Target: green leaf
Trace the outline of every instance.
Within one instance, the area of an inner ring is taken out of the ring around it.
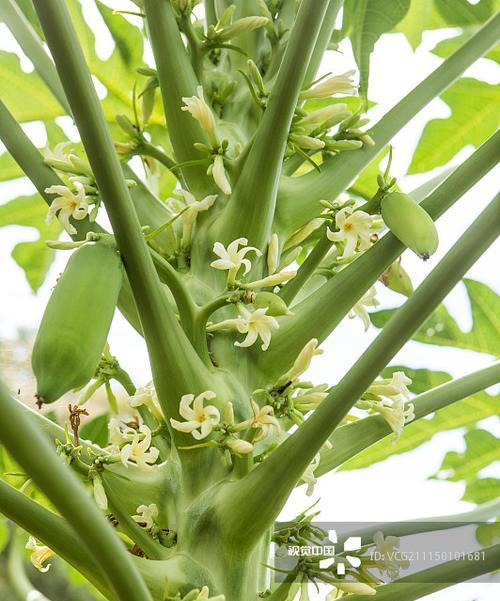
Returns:
[[[462,148],[469,144],[478,147],[491,135],[497,130],[498,102],[500,87],[470,78],[462,78],[441,96],[451,109],[451,116],[447,118],[433,119],[426,125],[408,171],[410,174],[424,172],[445,164],[453,158]]]
[[[469,332],[462,331],[444,305],[440,306],[414,335],[413,339],[422,343],[444,346],[448,346],[490,354],[496,356],[500,355],[499,337],[500,331],[500,301],[497,294],[485,284],[471,279],[463,279],[470,302],[473,326]],[[372,322],[379,328],[383,327],[397,309],[378,311],[371,314]]]
[[[21,69],[19,57],[11,52],[0,51],[0,80],[2,84],[2,100],[17,120],[22,123],[31,121],[52,119],[65,113],[48,88],[36,72],[26,73]]]
[[[383,172],[380,168],[380,164],[387,155],[389,151],[389,147],[385,147],[368,165],[361,173],[349,190],[350,192],[367,200],[371,198],[376,193],[378,188],[377,176]],[[394,190],[399,190],[399,186],[395,186]]]
[[[348,34],[352,45],[354,56],[360,71],[360,91],[363,96],[367,96],[370,62],[370,56],[376,43],[382,34],[390,31],[404,18],[410,7],[410,0],[345,0],[344,5],[344,17],[343,28]]]
[[[432,0],[414,0],[411,4],[409,9],[406,15],[395,28],[396,33],[397,32],[403,33],[414,50],[419,46],[422,40],[422,34],[427,22],[432,9]]]
[[[495,4],[494,0],[479,0],[479,2],[473,4],[468,0],[434,0],[434,4],[438,12],[448,25],[457,26],[462,26],[474,23],[478,24],[483,23],[491,17],[495,10]]]
[[[87,422],[81,429],[79,434],[82,439],[88,440],[102,447],[106,446],[108,438],[108,429],[109,415],[105,414],[97,417]]]
[[[480,504],[500,498],[500,479],[492,478],[481,478],[468,485],[462,499],[479,505]]]
[[[455,482],[462,481],[468,482],[477,478],[477,474],[484,468],[499,459],[500,439],[488,431],[480,429],[475,429],[466,433],[464,437],[466,445],[465,451],[461,453],[453,451],[446,454],[440,467],[437,473],[438,478]]]
[[[96,4],[99,11],[112,36],[118,51],[122,59],[127,65],[134,66],[142,62],[143,50],[143,36],[140,30],[125,19],[123,15],[114,13],[113,10],[98,0],[96,0]]]
[[[443,40],[434,47],[432,51],[433,53],[442,58],[447,58],[456,51],[473,36],[477,29],[478,28],[469,27],[463,31],[460,35]],[[500,64],[500,44],[498,44],[483,57],[489,59],[490,59]]]
[[[37,228],[40,237],[35,241],[21,242],[16,245],[12,252],[12,256],[19,266],[24,270],[26,279],[35,293],[43,282],[54,257],[54,252],[44,244],[47,239],[57,239],[61,230],[59,223],[56,219],[51,225],[47,225],[45,221],[48,207],[38,194],[30,196],[21,196],[0,206],[0,227],[11,225],[17,225]]]
[[[481,524],[476,530],[476,538],[482,546],[490,546],[499,542],[500,540],[500,521],[496,521],[498,522]]]

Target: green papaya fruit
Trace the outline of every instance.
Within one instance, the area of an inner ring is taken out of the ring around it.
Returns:
[[[102,242],[85,245],[74,252],[53,290],[47,305],[36,337],[32,354],[32,367],[36,378],[37,388],[36,396],[38,405],[54,402],[69,390],[85,385],[93,376],[105,345],[115,309],[123,278],[121,260],[115,247]]]
[[[390,265],[380,278],[381,282],[387,287],[392,290],[408,297],[413,293],[413,285],[409,276],[402,266],[399,260]]]
[[[292,315],[282,298],[275,294],[270,292],[256,292],[252,303],[257,309],[262,308],[267,308],[268,310],[266,314],[272,316]]]
[[[422,259],[427,260],[438,248],[438,234],[432,219],[426,211],[408,195],[400,192],[391,192],[384,197],[381,202],[381,214],[385,223],[396,237]]]

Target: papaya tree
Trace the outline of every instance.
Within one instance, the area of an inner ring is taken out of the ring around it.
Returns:
[[[421,532],[419,520],[394,527],[394,532],[365,531],[353,565],[344,554],[300,554],[283,570],[273,563],[272,548],[326,544],[328,537],[306,510],[286,525],[276,520],[296,486],[307,484],[310,494],[318,477],[342,466],[353,469],[413,447],[404,434],[414,427],[416,446],[447,427],[470,426],[465,454],[445,456],[443,466],[457,480],[475,481],[465,467],[477,446],[498,449],[487,430],[474,429],[474,423],[499,411],[497,401],[484,391],[500,380],[498,362],[457,379],[388,365],[410,339],[498,354],[494,331],[496,298],[485,285],[466,279],[475,322],[472,333],[463,333],[441,303],[499,236],[500,197],[496,195],[438,263],[433,256],[439,245],[436,222],[497,164],[500,146],[488,84],[460,76],[485,54],[494,58],[500,23],[492,2],[329,0],[134,0],[134,7],[114,12],[100,0],[83,2],[97,8],[115,44],[108,60],[97,56],[92,33],[76,0],[0,0],[0,16],[34,66],[34,72],[22,73],[16,56],[2,54],[0,137],[7,151],[0,159],[3,181],[27,175],[38,194],[13,200],[10,222],[38,227],[49,235],[14,254],[35,289],[43,282],[55,251],[72,253],[51,294],[34,342],[31,361],[36,390],[33,409],[19,402],[3,384],[0,390],[0,440],[3,446],[0,510],[16,527],[10,545],[13,587],[21,600],[45,599],[23,575],[24,531],[33,564],[44,571],[51,556],[58,555],[111,601],[258,601],[307,601],[314,585],[326,585],[326,600],[366,596],[410,601],[500,568],[500,545],[483,531],[481,561],[457,557],[407,577],[400,574],[409,565],[394,555],[400,538]],[[370,55],[380,35],[398,29],[417,47],[424,29],[459,26],[461,33],[435,48],[444,61],[374,125],[368,120]],[[444,164],[467,143],[476,147],[469,158],[413,193],[403,190],[391,173],[392,138],[441,93],[453,109],[449,121],[428,123],[409,171],[422,172]],[[304,374],[347,314],[381,328],[373,342],[334,386],[309,382]],[[116,307],[145,341],[152,374],[150,383],[135,383],[106,343]],[[358,70],[339,72],[320,74],[322,58],[347,36],[350,40]],[[499,502],[490,493],[469,513],[447,519],[480,523],[496,517]],[[107,417],[81,428],[87,403],[102,387],[110,403]],[[426,278],[415,288],[399,257],[407,247],[425,262]],[[367,311],[378,304],[376,287],[385,285],[405,298],[397,310]],[[46,416],[53,403],[75,388],[79,394],[62,424]],[[48,147],[37,149],[20,124],[43,120]],[[465,124],[460,93],[484,108]],[[129,417],[121,415],[111,383],[126,392]],[[78,130],[79,142],[69,139],[58,117],[69,118]],[[144,61],[146,43],[155,61]],[[107,93],[96,93],[96,79]]]

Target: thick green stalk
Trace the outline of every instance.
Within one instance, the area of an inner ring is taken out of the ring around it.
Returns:
[[[181,110],[183,103],[182,98],[196,95],[196,89],[199,83],[183,43],[173,10],[170,2],[159,2],[155,0],[145,0],[144,5],[162,96],[163,104],[171,141],[176,160],[181,163],[202,158],[201,154],[192,145],[197,142],[208,143],[207,137],[195,119],[187,112]],[[184,178],[195,195],[206,190],[209,179],[202,167],[197,166],[183,169]]]
[[[63,464],[44,434],[39,431],[35,424],[10,396],[4,386],[0,383],[0,439],[8,451],[50,500],[72,528],[78,535],[84,546],[97,562],[106,567],[106,576],[119,599],[126,601],[151,601],[151,596],[124,546],[76,476],[67,466]]]
[[[341,153],[323,164],[320,173],[314,171],[300,178],[282,178],[277,207],[277,219],[282,230],[289,234],[320,213],[322,208],[318,201],[322,199],[334,199],[349,186],[352,181],[402,128],[432,100],[449,86],[471,65],[492,47],[498,40],[500,33],[500,13],[489,21],[467,42],[389,111],[372,129],[375,145],[352,152]]]
[[[228,536],[234,536],[234,532],[247,532],[251,529],[253,536],[258,537],[275,519],[296,483],[329,436],[376,377],[475,262],[495,240],[499,233],[500,195],[498,195],[473,223],[402,307],[394,315],[374,341],[308,419],[260,465],[241,481],[228,486],[220,506]]]
[[[482,549],[485,558],[477,561],[468,559],[453,560],[416,573],[397,580],[389,584],[378,587],[376,597],[377,601],[414,601],[455,584],[466,581],[498,569],[500,565],[500,544]],[[366,595],[349,595],[349,601],[366,601]]]
[[[343,0],[330,0],[328,7],[324,16],[323,23],[312,55],[309,63],[304,82],[307,85],[314,81],[317,72],[331,39],[335,26],[337,16],[343,4]]]
[[[392,430],[383,417],[378,415],[368,417],[337,429],[329,439],[332,448],[321,452],[321,461],[314,474],[319,476],[334,469],[378,441],[392,434]],[[462,377],[443,384],[415,397],[412,401],[415,406],[415,420],[420,419],[451,404],[500,382],[500,361],[492,365]]]
[[[206,389],[210,374],[190,344],[164,294],[138,221],[95,89],[66,6],[61,0],[34,0],[36,8],[84,145],[90,163],[109,216],[120,252],[130,281],[148,348],[156,387],[160,401],[166,415],[177,415],[179,398],[182,394]]]
[[[53,550],[62,558],[78,570],[104,594],[109,598],[114,598],[98,563],[94,560],[93,555],[87,552],[82,546],[80,540],[69,527],[63,519],[0,479],[0,512]]]
[[[39,37],[19,7],[14,0],[4,0],[0,5],[0,20],[4,22],[14,36],[24,52],[32,62],[38,75],[42,78],[58,101],[67,113],[70,114],[70,108],[56,70],[52,62],[43,47]]]
[[[264,372],[276,377],[289,367],[289,357],[299,352],[304,345],[313,337],[323,340],[332,332],[352,307],[377,280],[384,271],[403,251],[405,247],[389,232],[369,250],[333,277],[306,299],[293,307],[296,316],[282,321],[280,328],[274,335],[269,351],[259,357],[260,367]],[[469,189],[497,164],[500,147],[500,133],[498,132],[478,149],[423,201],[422,205],[434,220],[438,219]]]
[[[280,173],[291,123],[308,64],[315,44],[327,4],[327,0],[304,0],[300,7],[283,60],[270,96],[268,105],[258,128],[254,141],[227,206],[216,227],[217,236],[223,243],[227,243],[241,236],[247,237],[250,243],[262,249],[266,247],[271,235]]]

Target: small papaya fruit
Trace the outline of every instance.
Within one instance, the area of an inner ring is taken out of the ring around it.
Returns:
[[[54,402],[69,390],[85,385],[93,376],[106,342],[121,286],[123,277],[120,257],[114,245],[102,242],[84,245],[72,254],[65,269],[54,288],[44,312],[34,344],[31,361],[37,384],[36,396],[38,405]]]
[[[293,314],[289,310],[286,304],[281,297],[271,292],[256,292],[253,299],[253,304],[257,309],[262,308],[267,308],[268,310],[266,314],[272,316],[278,316],[289,315]]]
[[[402,266],[401,261],[397,260],[389,266],[380,278],[381,282],[387,287],[392,290],[408,297],[413,293],[413,285],[409,276]]]
[[[384,222],[398,239],[425,261],[438,249],[438,234],[432,219],[426,211],[408,195],[400,192],[391,192],[384,197],[381,202],[381,212]]]

